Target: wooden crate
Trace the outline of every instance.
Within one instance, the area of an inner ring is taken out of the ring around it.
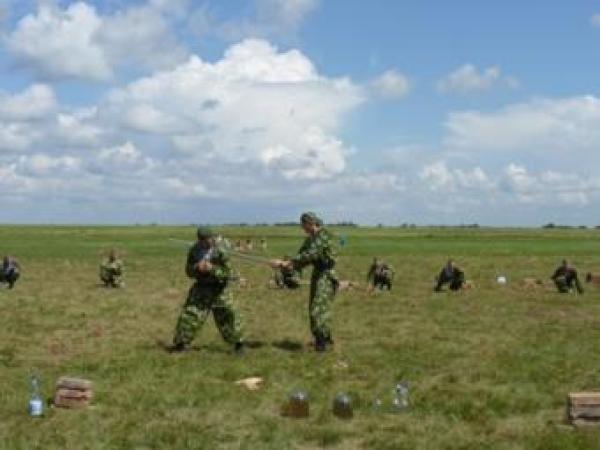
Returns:
[[[568,395],[567,408],[567,416],[571,423],[578,426],[595,425],[600,425],[600,392],[580,392],[576,393],[571,393]]]

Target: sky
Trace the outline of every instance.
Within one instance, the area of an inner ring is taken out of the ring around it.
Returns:
[[[505,2],[406,0],[105,0],[0,0],[0,223],[79,223],[116,224],[261,223],[296,220],[304,210],[314,210],[328,222],[351,221],[361,224],[477,224],[495,226],[538,226],[548,223],[595,226],[600,224],[600,0]]]

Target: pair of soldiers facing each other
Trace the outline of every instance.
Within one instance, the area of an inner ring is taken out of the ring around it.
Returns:
[[[584,290],[579,280],[576,268],[573,266],[565,259],[555,271],[551,277],[560,293],[570,293],[574,287],[579,294],[583,294]]]
[[[380,290],[386,289],[391,291],[394,276],[395,272],[393,267],[389,264],[383,261],[378,258],[374,258],[367,275],[367,282],[370,292],[377,288]]]
[[[17,280],[20,276],[20,271],[21,269],[19,264],[13,257],[9,256],[4,256],[2,260],[2,264],[0,268],[0,283],[5,283],[8,285],[8,289],[12,289]]]
[[[118,257],[115,250],[111,249],[106,259],[103,260],[100,265],[100,278],[105,287],[111,287],[116,288],[124,286],[123,273],[123,262]]]

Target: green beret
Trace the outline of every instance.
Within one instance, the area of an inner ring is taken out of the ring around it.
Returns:
[[[212,229],[210,227],[204,226],[199,226],[197,230],[197,235],[198,239],[206,239],[214,237],[214,233]]]

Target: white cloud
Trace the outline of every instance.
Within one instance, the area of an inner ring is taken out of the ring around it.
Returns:
[[[56,107],[56,99],[53,91],[49,86],[42,84],[35,84],[20,93],[12,95],[0,94],[0,119],[15,120],[25,120],[42,118],[52,112]]]
[[[409,79],[404,75],[396,70],[391,69],[385,72],[371,82],[372,89],[380,96],[386,98],[401,98],[408,94],[410,87]]]
[[[590,18],[590,21],[591,25],[596,27],[600,27],[600,13],[595,13],[597,14],[593,14]]]
[[[319,6],[321,0],[254,0],[250,2],[251,11],[249,17],[241,17],[230,19],[220,20],[217,15],[206,3],[192,11],[189,18],[189,26],[197,35],[214,34],[223,39],[230,41],[237,41],[247,38],[263,38],[276,37],[282,39],[294,38],[307,16]]]
[[[445,141],[447,147],[467,152],[473,155],[485,154],[488,159],[492,154],[505,159],[526,157],[545,167],[556,169],[574,167],[585,161],[587,165],[600,163],[600,155],[597,150],[600,146],[600,99],[593,96],[584,96],[559,99],[541,99],[509,106],[499,111],[487,113],[472,111],[451,113],[446,123],[447,133]]]
[[[426,183],[426,187],[431,190],[451,193],[465,189],[479,189],[483,190],[490,189],[493,185],[486,174],[480,167],[476,167],[470,170],[454,169],[449,169],[444,161],[439,161],[432,164],[424,166],[419,175],[420,179]]]
[[[116,12],[113,16],[100,16],[94,7],[84,2],[71,3],[65,10],[51,4],[41,3],[36,13],[27,15],[18,21],[14,30],[7,37],[7,47],[23,65],[32,69],[39,77],[52,79],[63,78],[76,78],[94,81],[106,81],[113,78],[116,67],[125,65],[139,70],[140,66],[151,69],[168,67],[187,58],[187,52],[176,42],[162,9],[151,3]]]
[[[499,67],[493,66],[481,71],[471,64],[465,64],[449,74],[439,81],[437,85],[438,90],[443,93],[459,93],[463,94],[468,93],[485,91],[502,82],[509,87],[513,88],[518,87],[519,83],[515,76],[503,77]]]
[[[170,138],[176,149],[194,157],[211,158],[222,163],[259,163],[264,168],[289,178],[319,178],[343,171],[345,164],[345,147],[335,135],[344,114],[362,102],[362,90],[345,79],[328,79],[319,75],[309,59],[296,50],[280,52],[264,40],[247,40],[231,47],[220,62],[208,63],[196,57],[170,71],[162,72],[135,82],[124,89],[112,91],[104,114],[119,120],[121,125]]]
[[[95,34],[99,31],[102,25],[102,21],[97,15],[94,8],[82,2],[78,2],[71,5],[63,11],[53,7],[41,4],[36,15],[28,15],[19,21],[16,29],[7,39],[8,48],[23,61],[32,65],[34,69],[48,77],[77,77],[95,80],[106,80],[112,75],[112,71],[104,53],[94,38]]]

